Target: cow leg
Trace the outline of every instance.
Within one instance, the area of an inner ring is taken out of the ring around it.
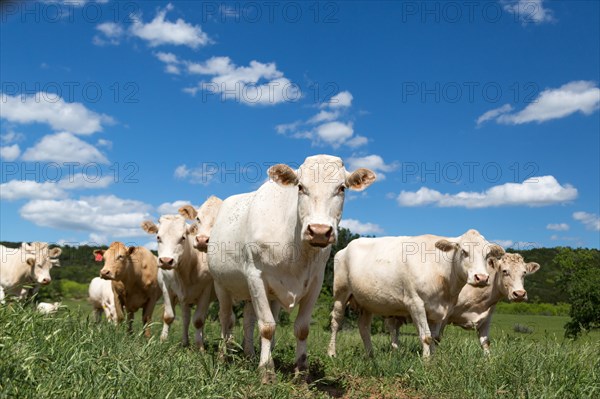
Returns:
[[[321,274],[319,278],[315,279],[309,288],[306,295],[299,301],[299,309],[297,317],[295,321],[294,332],[297,341],[296,352],[296,360],[295,373],[297,377],[308,370],[307,349],[307,338],[309,334],[309,329],[312,312],[320,292],[323,278],[323,274]]]
[[[367,356],[371,357],[373,355],[373,351],[371,339],[371,327],[373,314],[365,309],[361,309],[358,320],[359,333],[363,341]]]
[[[244,340],[243,344],[244,350],[244,354],[249,357],[253,356],[255,355],[254,342],[254,327],[256,322],[256,318],[253,307],[251,301],[246,301],[244,308],[243,317]]]
[[[274,318],[277,321],[279,321],[279,316],[281,308],[281,307],[280,303],[276,300],[274,300],[270,302],[270,308]],[[271,352],[272,352],[275,346],[275,332],[273,332],[273,335],[271,341]]]
[[[441,336],[442,324],[441,322],[437,322],[433,323],[433,321],[430,325],[430,329],[432,336],[432,342],[430,346],[430,350],[432,355],[434,353],[437,346],[441,340]]]
[[[231,333],[235,320],[233,309],[233,303],[230,296],[219,284],[215,282],[215,290],[219,304],[219,319],[221,326],[221,336],[222,340],[221,357],[224,358],[227,353],[228,345],[232,338],[232,333]]]
[[[102,312],[103,314],[103,309],[99,308],[95,308],[94,310],[95,320],[96,323],[100,323],[101,322]]]
[[[157,299],[158,298],[151,298],[146,304],[143,309],[142,317],[143,321],[144,335],[148,338],[152,337],[151,336],[151,332],[150,327],[149,325],[151,321],[152,315]]]
[[[331,313],[332,318],[331,323],[331,336],[327,354],[332,357],[336,356],[336,344],[337,334],[343,322],[346,305],[349,299],[350,295],[345,291],[339,291],[334,293],[334,304],[333,309]]]
[[[202,351],[204,351],[203,330],[210,303],[212,287],[207,287],[202,294],[198,303],[195,310],[193,322],[196,329],[195,336],[195,342],[198,348]]]
[[[133,332],[133,325],[134,313],[131,311],[127,310],[127,327],[128,333],[132,334]]]
[[[191,319],[191,305],[182,302],[182,319],[183,317],[182,324],[182,345],[185,347],[189,346],[189,327]]]
[[[425,358],[429,357],[431,353],[430,350],[430,346],[433,341],[428,323],[426,314],[424,304],[421,299],[417,299],[411,308],[409,309],[412,320],[416,327],[423,346],[423,352],[422,356]]]
[[[479,337],[480,344],[484,352],[484,355],[490,355],[490,346],[489,333],[491,325],[491,311],[481,324],[477,329]]]
[[[276,323],[270,308],[264,283],[259,274],[253,275],[251,274],[247,277],[248,281],[248,285],[252,299],[252,304],[257,317],[259,330],[261,338],[261,350],[259,364],[259,368],[263,374],[262,379],[262,383],[269,383],[275,381],[274,364],[271,355],[271,341],[275,331]],[[252,269],[252,266],[246,268],[246,270]]]
[[[163,295],[164,300],[163,321],[163,326],[160,338],[161,341],[165,341],[168,337],[171,325],[175,318],[175,300],[174,296],[168,294],[168,292]]]
[[[402,324],[402,322],[399,318],[395,317],[389,317],[385,319],[385,325],[387,329],[390,333],[391,341],[391,345],[393,349],[398,349],[398,343],[399,329]]]

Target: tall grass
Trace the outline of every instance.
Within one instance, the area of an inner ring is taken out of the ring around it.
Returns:
[[[217,352],[219,331],[218,322],[210,321],[205,329],[208,345],[206,353],[180,346],[180,328],[178,322],[167,342],[158,341],[159,324],[152,326],[154,336],[148,340],[141,335],[141,326],[136,325],[135,334],[129,336],[123,327],[116,327],[103,323],[96,325],[87,311],[65,309],[54,316],[41,316],[30,307],[14,304],[0,308],[0,397],[39,398],[228,398],[348,397],[398,398],[415,397],[455,398],[600,398],[600,343],[597,338],[575,341],[565,340],[559,335],[547,333],[543,339],[513,333],[510,329],[495,332],[491,357],[484,357],[473,333],[450,327],[435,355],[430,361],[421,361],[418,341],[411,327],[402,327],[400,350],[390,351],[388,337],[380,333],[374,336],[375,357],[371,359],[365,357],[361,341],[356,329],[345,329],[338,336],[338,358],[330,359],[325,353],[329,337],[324,319],[313,323],[309,340],[310,384],[300,384],[293,381],[294,346],[293,325],[278,328],[274,353],[278,382],[272,385],[262,385],[256,369],[257,361],[235,354],[229,362],[219,361]],[[523,316],[510,315],[516,323],[525,323]],[[238,326],[235,337],[241,341],[241,332]]]

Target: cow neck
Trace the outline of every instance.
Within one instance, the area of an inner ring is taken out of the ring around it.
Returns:
[[[190,277],[190,275],[195,268],[197,268],[198,262],[198,258],[194,252],[190,236],[188,236],[185,241],[183,254],[179,263],[175,269],[175,272],[181,276]]]
[[[497,271],[493,271],[494,275],[490,276],[491,284],[491,290],[485,290],[487,294],[483,299],[482,297],[482,303],[484,300],[488,307],[492,306],[498,303],[502,298],[504,296],[501,291],[502,283],[502,274]]]
[[[467,282],[467,278],[460,275],[457,271],[458,267],[454,267],[460,260],[458,259],[460,251],[454,251],[454,255],[452,259],[452,267],[450,267],[449,284],[449,290],[450,296],[458,298],[460,292]]]
[[[123,284],[130,287],[132,286],[143,286],[142,265],[141,266],[142,256],[137,256],[139,263],[139,267],[136,268],[134,258],[138,254],[127,255],[126,260],[127,264],[126,265],[124,275],[121,280]]]

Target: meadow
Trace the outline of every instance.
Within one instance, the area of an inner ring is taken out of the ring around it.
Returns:
[[[309,338],[310,375],[308,383],[294,381],[293,371],[295,340],[293,333],[293,315],[284,318],[277,330],[274,354],[278,381],[271,385],[262,385],[256,369],[257,358],[248,359],[239,351],[226,361],[218,360],[219,326],[217,320],[210,320],[205,329],[207,353],[180,346],[181,325],[178,317],[167,341],[159,342],[161,306],[156,308],[151,339],[143,338],[138,313],[133,335],[129,335],[123,326],[115,327],[104,322],[96,325],[87,301],[67,300],[58,314],[47,316],[36,313],[31,306],[15,304],[0,307],[0,397],[7,398],[325,398],[333,397],[356,398],[600,398],[600,333],[586,334],[576,341],[563,338],[567,317],[511,314],[495,314],[492,331],[492,356],[483,357],[475,332],[449,327],[434,357],[426,362],[420,358],[420,345],[412,326],[402,326],[399,350],[391,350],[388,335],[381,332],[380,323],[374,323],[374,358],[367,358],[354,322],[348,319],[338,338],[338,357],[333,359],[326,355],[329,334],[325,303],[316,310]],[[241,328],[238,324],[235,331],[236,341],[241,342]]]

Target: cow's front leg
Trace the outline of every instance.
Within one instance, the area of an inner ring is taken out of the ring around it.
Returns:
[[[422,354],[423,358],[428,358],[431,354],[430,350],[430,346],[433,340],[427,319],[425,308],[423,301],[419,298],[415,299],[409,310],[413,322],[416,327],[423,346],[423,352]]]
[[[210,303],[211,295],[211,287],[206,287],[199,300],[197,304],[196,309],[194,316],[193,322],[196,329],[195,336],[195,342],[198,348],[202,351],[204,351],[203,330]]]
[[[175,318],[175,304],[176,302],[175,297],[169,294],[166,290],[163,295],[164,300],[163,321],[163,326],[160,338],[161,341],[165,341],[168,337],[169,331],[170,331],[170,327],[173,322]]]
[[[481,325],[477,328],[480,344],[484,352],[484,355],[490,355],[490,344],[489,333],[491,325],[492,313],[493,312],[489,312],[487,316],[483,321]]]
[[[307,349],[307,338],[309,334],[309,329],[312,312],[313,310],[321,289],[323,278],[323,272],[313,282],[304,297],[299,302],[299,309],[297,317],[295,321],[294,332],[297,340],[296,353],[296,362],[295,371],[296,377],[306,377],[306,371],[308,370]]]
[[[128,333],[132,334],[133,332],[133,326],[134,312],[129,310],[127,310],[127,329]]]
[[[144,333],[147,338],[150,338],[151,336],[150,326],[149,325],[151,321],[152,315],[157,299],[158,298],[151,298],[144,307],[143,310],[142,317],[144,329]]]
[[[232,331],[235,321],[235,317],[233,311],[233,302],[231,296],[215,281],[215,290],[219,304],[219,318],[221,329],[222,346],[220,356],[223,360],[226,357],[229,344],[232,338]]]
[[[182,301],[182,344],[185,348],[189,346],[189,327],[191,319],[191,305]]]
[[[254,311],[253,306],[251,301],[246,301],[244,306],[243,317],[243,322],[244,338],[243,342],[244,354],[249,357],[253,356],[255,355],[254,342],[254,329],[256,321],[256,317]]]
[[[271,354],[271,341],[275,332],[276,323],[270,308],[264,282],[260,276],[260,274],[257,270],[255,273],[250,272],[247,277],[249,290],[252,300],[252,304],[258,321],[258,325],[261,338],[261,348],[259,366],[262,373],[262,382],[265,383],[275,382],[274,364]],[[251,265],[245,269],[248,270],[255,269]]]
[[[358,321],[359,332],[363,342],[365,348],[366,354],[369,357],[373,356],[373,351],[371,339],[371,327],[373,314],[365,309],[360,309]]]

